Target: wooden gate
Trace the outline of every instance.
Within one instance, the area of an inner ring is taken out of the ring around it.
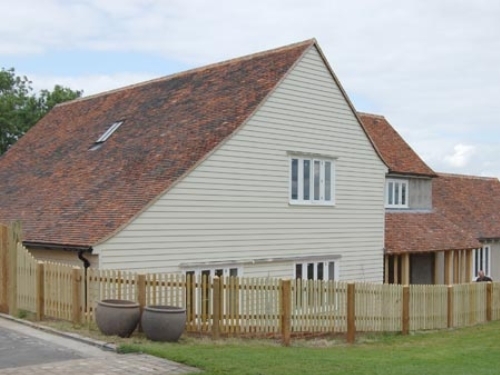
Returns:
[[[0,224],[0,312],[12,315],[17,311],[17,296],[15,291],[17,290],[17,276],[16,278],[17,258],[16,254],[17,248],[17,244],[20,240],[21,236],[21,228],[20,223],[15,223],[10,226]]]

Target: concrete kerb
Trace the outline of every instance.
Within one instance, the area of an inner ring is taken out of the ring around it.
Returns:
[[[12,316],[2,313],[0,313],[0,318],[16,322],[30,327],[36,329],[52,334],[71,339],[93,346],[98,348],[102,350],[117,352],[117,346],[111,343],[98,340],[94,339],[74,333],[61,331],[53,328],[45,326],[21,319],[16,318]]]

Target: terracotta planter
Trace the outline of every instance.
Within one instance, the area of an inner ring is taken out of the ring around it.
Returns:
[[[138,303],[132,301],[124,300],[108,299],[106,300],[98,301],[95,313],[95,317],[97,325],[101,332],[106,335],[116,335],[122,337],[129,337],[135,329],[140,319],[140,307]]]
[[[153,306],[146,306],[142,313],[141,324],[143,331],[148,339],[155,341],[172,342],[178,341],[185,328],[186,320],[186,309],[179,307],[163,305],[157,305]]]

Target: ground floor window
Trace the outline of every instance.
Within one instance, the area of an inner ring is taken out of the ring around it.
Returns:
[[[219,277],[236,277],[240,276],[241,270],[235,267],[236,268],[216,268],[198,269],[186,271],[186,275],[192,275],[196,277],[200,277],[199,276],[207,278]]]
[[[337,299],[329,286],[324,283],[318,283],[315,281],[332,281],[338,279],[337,261],[317,261],[315,262],[301,262],[295,264],[295,291],[294,295],[295,301],[295,306],[299,308],[307,306],[321,306],[325,304],[336,304]]]
[[[336,275],[337,273],[335,269],[337,263],[333,261],[321,261],[319,262],[311,262],[295,263],[295,278],[305,280],[337,280]]]
[[[477,276],[480,270],[484,271],[485,275],[489,276],[491,272],[490,264],[491,260],[491,250],[489,245],[486,245],[481,248],[474,250],[474,260],[473,269],[474,277],[478,277]]]
[[[228,267],[226,268],[215,268],[199,269],[186,271],[186,304],[189,319],[193,320],[198,316],[203,320],[207,320],[212,312],[212,308],[211,304],[212,300],[212,290],[211,286],[213,277],[231,278],[241,276],[242,270],[236,267]],[[227,288],[219,291],[224,294],[223,300],[224,302],[223,309],[227,310],[231,308],[233,299],[239,299],[238,290]],[[230,311],[225,312],[230,314]]]

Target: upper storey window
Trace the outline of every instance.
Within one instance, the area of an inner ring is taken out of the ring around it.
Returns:
[[[334,164],[333,160],[292,156],[290,159],[290,203],[295,204],[313,204],[334,205]]]
[[[388,179],[386,182],[386,208],[408,208],[408,180]]]

